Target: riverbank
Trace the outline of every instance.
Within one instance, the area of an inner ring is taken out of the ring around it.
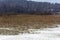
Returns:
[[[37,29],[32,29],[32,31],[30,30],[28,30],[35,33],[25,33],[17,35],[0,35],[0,40],[29,40],[27,39],[32,40],[60,40],[60,25],[56,25],[59,26],[54,28],[49,28]]]

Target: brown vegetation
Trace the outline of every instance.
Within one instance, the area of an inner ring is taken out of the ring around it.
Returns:
[[[53,24],[59,23],[58,24],[60,23],[60,15],[12,15],[8,16],[6,15],[4,16],[0,16],[0,26],[11,26],[9,27],[16,26],[23,26],[21,25],[26,26],[32,25],[31,26],[39,24],[40,25],[50,24],[48,25]]]
[[[0,28],[13,28],[13,30],[12,31],[16,32],[14,31],[18,31],[19,33],[19,31],[26,30],[30,28],[37,28],[37,29],[45,27],[49,27],[54,24],[60,24],[60,15],[2,15],[4,16],[0,16]],[[3,30],[7,32],[6,33],[10,34],[5,30]],[[3,35],[5,33],[4,31]],[[16,33],[14,33],[14,34],[15,34]],[[12,33],[13,33],[13,32],[12,32]]]

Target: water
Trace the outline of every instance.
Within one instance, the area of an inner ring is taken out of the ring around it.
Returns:
[[[53,28],[49,28],[37,29],[28,29],[29,33],[27,33],[16,35],[0,35],[0,40],[60,40],[60,25],[58,25],[58,27]]]

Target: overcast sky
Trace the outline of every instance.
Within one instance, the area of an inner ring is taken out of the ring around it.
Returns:
[[[60,3],[60,0],[34,0],[32,1],[36,1],[40,2],[38,1],[43,2],[47,2],[56,3]]]

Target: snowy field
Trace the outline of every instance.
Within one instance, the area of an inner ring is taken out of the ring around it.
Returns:
[[[60,25],[56,25],[58,26],[54,28],[48,28],[36,29],[28,29],[29,33],[25,33],[17,35],[0,35],[0,40],[60,40]],[[1,27],[1,29],[2,29],[2,28]]]

